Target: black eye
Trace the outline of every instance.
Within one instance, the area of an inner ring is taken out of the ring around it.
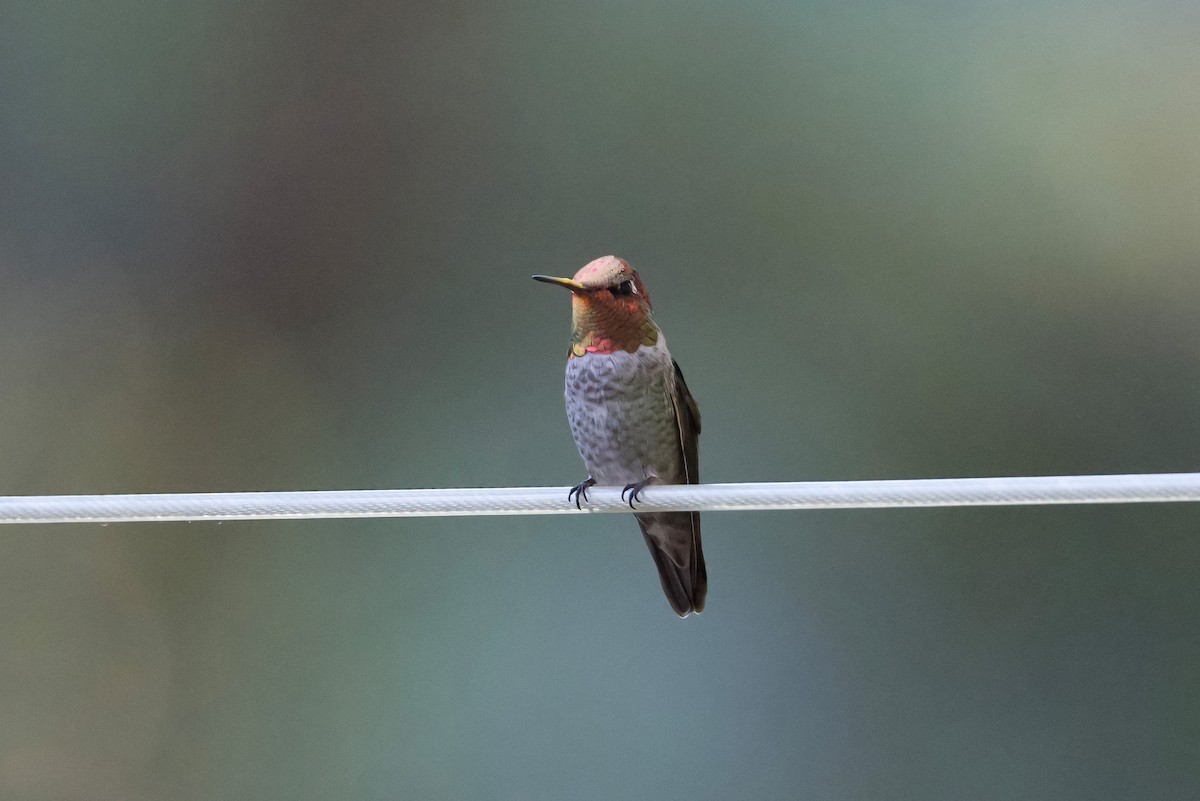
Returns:
[[[610,290],[615,297],[622,297],[636,294],[636,289],[632,281],[626,280]]]

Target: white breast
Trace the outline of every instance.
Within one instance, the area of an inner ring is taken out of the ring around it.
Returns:
[[[672,399],[675,367],[662,334],[654,346],[642,346],[635,353],[589,354],[568,360],[565,393],[568,418],[575,442],[591,476],[601,485],[624,485],[655,475],[672,484],[682,480],[679,434]]]

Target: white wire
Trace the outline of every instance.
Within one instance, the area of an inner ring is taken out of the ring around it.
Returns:
[[[333,491],[257,492],[113,495],[0,496],[0,523],[107,523],[118,522],[558,514],[631,511],[617,487],[592,487],[582,512],[567,500],[566,487]],[[651,486],[642,491],[637,511],[723,511],[1115,503],[1200,501],[1200,473],[763,483]]]

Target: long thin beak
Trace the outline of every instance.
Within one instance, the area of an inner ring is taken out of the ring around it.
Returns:
[[[542,275],[535,275],[531,277],[537,281],[559,285],[569,289],[575,292],[586,290],[586,287],[581,283],[572,279]]]

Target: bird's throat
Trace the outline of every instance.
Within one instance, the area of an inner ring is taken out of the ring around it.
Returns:
[[[631,316],[622,310],[596,305],[576,296],[573,303],[573,326],[570,358],[581,357],[590,353],[604,354],[619,351],[635,352],[643,345],[652,346],[658,342],[660,331],[648,315]]]

